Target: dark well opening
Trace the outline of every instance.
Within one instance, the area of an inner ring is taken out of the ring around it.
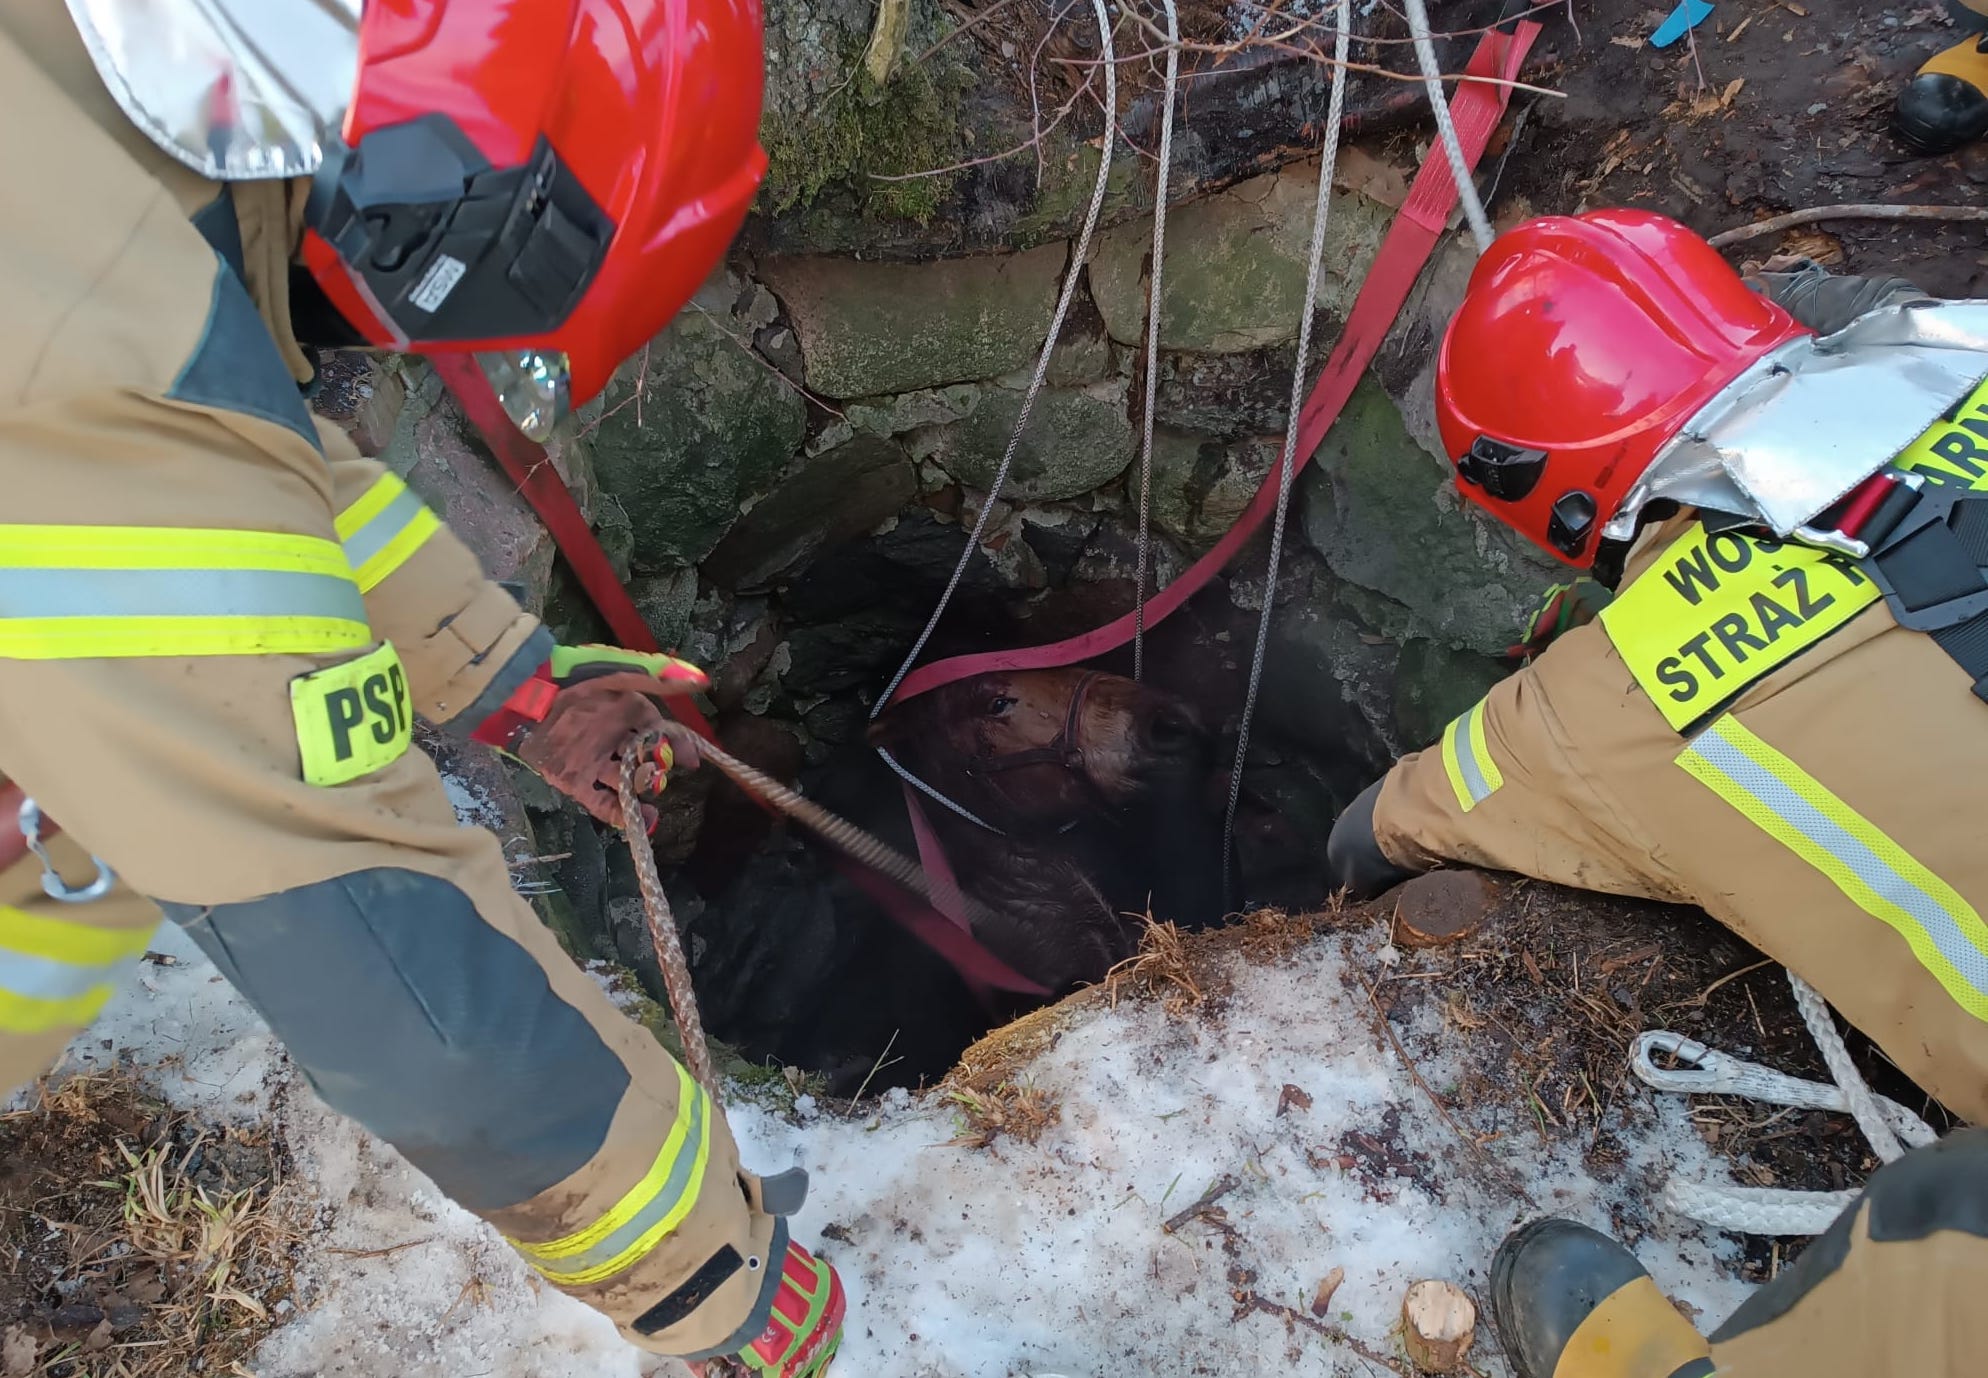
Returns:
[[[1075,674],[931,694],[884,719],[898,756],[1020,833],[1004,841],[926,806],[968,893],[1018,914],[1015,930],[987,945],[1060,992],[1098,975],[1138,940],[1136,923],[1102,936],[1075,895],[1088,883],[1112,913],[1144,909],[1193,927],[1219,920],[1227,907],[1316,905],[1324,898],[1323,841],[1336,812],[1385,767],[1391,750],[1355,702],[1362,686],[1322,678],[1298,647],[1330,594],[1316,555],[1288,544],[1238,824],[1232,905],[1223,904],[1220,824],[1261,601],[1266,539],[1246,557],[1147,637],[1143,689],[1111,679],[1086,685],[1078,745],[1090,763],[1069,772],[1038,758],[1011,769],[960,775],[970,757],[1041,745],[1064,725]],[[671,784],[655,843],[690,959],[706,1028],[750,1057],[818,1072],[835,1094],[926,1082],[941,1076],[979,1033],[1042,1002],[1025,996],[978,998],[951,965],[887,917],[804,829],[769,817],[709,768]],[[915,509],[884,529],[827,552],[788,582],[755,594],[705,589],[706,643],[683,646],[714,669],[715,724],[728,747],[912,856],[916,854],[899,784],[871,747],[870,708],[928,617],[965,537],[961,526]],[[1089,516],[1061,527],[1022,522],[1027,572],[977,558],[924,658],[1033,645],[1091,629],[1131,609],[1134,541],[1119,520]],[[661,990],[628,853],[619,838],[567,813],[539,819],[545,851],[572,851],[556,875],[594,943]],[[1129,677],[1130,647],[1084,667]],[[1159,577],[1169,578],[1182,561],[1160,549]],[[1035,715],[1005,735],[995,718]]]

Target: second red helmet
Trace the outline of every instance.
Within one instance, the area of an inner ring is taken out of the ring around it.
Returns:
[[[1437,363],[1436,410],[1443,443],[1457,470],[1459,491],[1559,559],[1583,568],[1594,565],[1601,530],[1665,446],[1695,413],[1763,355],[1807,331],[1783,310],[1753,291],[1704,239],[1667,217],[1640,211],[1614,210],[1528,221],[1501,236],[1481,258],[1443,339]]]
[[[360,23],[358,76],[339,148],[331,149],[315,178],[306,215],[304,262],[339,314],[372,345],[424,352],[475,352],[515,422],[541,439],[561,412],[596,395],[617,366],[671,319],[718,264],[753,200],[767,164],[757,139],[764,77],[759,0],[367,0]]]

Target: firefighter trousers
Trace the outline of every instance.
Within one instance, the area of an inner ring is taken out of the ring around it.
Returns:
[[[1981,1372],[1988,1349],[1988,1311],[1979,1300],[1988,1275],[1988,1130],[1968,1128],[1877,1170],[1856,1202],[1793,1263],[1751,1296],[1710,1338],[1709,1366],[1686,1370],[1729,1378],[1833,1378],[1905,1378],[1956,1378]]]
[[[19,451],[0,445],[0,480],[10,495],[0,538],[0,765],[63,828],[50,844],[65,879],[82,886],[99,856],[127,883],[91,904],[58,904],[43,895],[32,856],[0,875],[0,1089],[32,1079],[90,1019],[140,955],[162,909],[189,932],[271,1026],[320,1097],[399,1149],[456,1201],[492,1222],[542,1276],[612,1317],[636,1345],[690,1357],[738,1351],[764,1328],[785,1247],[784,1222],[805,1185],[797,1172],[763,1182],[742,1170],[725,1120],[703,1089],[569,960],[513,888],[496,838],[459,826],[432,763],[409,745],[411,696],[392,646],[371,633],[356,582],[338,567],[337,488],[319,456],[315,473],[231,449],[216,426],[215,444],[72,453],[62,465],[15,463]],[[205,600],[206,616],[174,599]]]

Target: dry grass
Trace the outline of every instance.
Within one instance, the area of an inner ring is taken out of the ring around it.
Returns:
[[[1261,964],[1287,956],[1322,930],[1349,921],[1337,901],[1317,914],[1289,915],[1276,910],[1256,911],[1221,928],[1192,933],[1150,919],[1138,953],[1115,967],[1101,984],[1085,988],[990,1031],[963,1052],[945,1084],[987,1094],[1022,1077],[1026,1068],[1055,1045],[1064,1031],[1099,1010],[1115,1007],[1120,997],[1164,1000],[1169,1013],[1179,1017],[1194,1009],[1203,1018],[1218,1009],[1220,998],[1228,992],[1234,958]]]
[[[1001,1083],[986,1093],[962,1086],[951,1088],[944,1098],[959,1108],[963,1128],[946,1146],[984,1148],[1000,1136],[1034,1144],[1048,1126],[1060,1119],[1060,1105],[1053,1095],[1030,1084]]]
[[[945,1081],[946,1088],[963,1088],[983,1093],[992,1092],[1002,1083],[1016,1079],[1026,1067],[1053,1047],[1066,1029],[1081,1021],[1091,1010],[1104,1007],[1106,993],[1103,986],[1084,988],[1057,1002],[1037,1008],[1006,1025],[991,1030],[966,1049]]]
[[[1160,998],[1168,1014],[1177,1017],[1200,1004],[1205,995],[1196,981],[1180,928],[1174,923],[1154,921],[1149,912],[1144,918],[1145,928],[1138,951],[1131,957],[1115,965],[1106,975],[1104,985],[1111,1007],[1115,1010],[1122,995],[1128,992],[1147,998]]]
[[[274,1324],[273,1308],[291,1291],[291,1261],[298,1239],[284,1218],[289,1202],[276,1149],[263,1134],[205,1125],[148,1099],[128,1079],[110,1075],[74,1078],[43,1091],[34,1107],[0,1118],[0,1349],[0,1378],[176,1378],[190,1374],[247,1374],[243,1362]]]

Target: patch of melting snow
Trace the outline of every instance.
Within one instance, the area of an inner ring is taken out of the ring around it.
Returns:
[[[1276,966],[1240,968],[1221,1017],[1173,1019],[1150,1003],[1085,1015],[1025,1075],[1059,1102],[1062,1116],[1033,1146],[1000,1139],[983,1151],[942,1146],[959,1128],[945,1102],[892,1090],[869,1115],[847,1118],[815,1104],[794,1116],[739,1098],[730,1113],[748,1165],[764,1172],[805,1165],[815,1186],[794,1232],[841,1267],[852,1303],[841,1378],[1101,1378],[1135,1372],[1369,1371],[1330,1340],[1266,1314],[1235,1315],[1230,1268],[1248,1269],[1255,1294],[1306,1313],[1315,1286],[1335,1266],[1346,1272],[1326,1320],[1386,1353],[1403,1291],[1419,1277],[1448,1278],[1483,1300],[1489,1256],[1508,1227],[1533,1213],[1562,1213],[1602,1226],[1643,1220],[1664,1172],[1724,1177],[1676,1100],[1661,1102],[1623,1170],[1597,1181],[1571,1149],[1541,1157],[1527,1124],[1487,1148],[1537,1202],[1537,1212],[1475,1178],[1465,1153],[1372,1027],[1364,991],[1344,984],[1351,964],[1372,962],[1370,935],[1325,937]],[[625,1346],[605,1319],[540,1284],[491,1229],[450,1203],[393,1151],[321,1105],[256,1018],[189,943],[168,925],[158,943],[170,965],[148,964],[69,1056],[77,1071],[123,1056],[145,1066],[166,1098],[229,1120],[274,1118],[319,1206],[299,1275],[299,1312],[257,1354],[258,1377],[679,1378],[681,1367]],[[1714,1324],[1742,1299],[1735,1244],[1658,1217],[1636,1244],[1661,1286]],[[1432,1015],[1398,1025],[1427,1082],[1440,1091],[1463,1073]],[[1202,1220],[1161,1228],[1224,1175],[1240,1182],[1221,1202],[1232,1239]],[[1473,1361],[1502,1375],[1486,1325]]]
[[[1346,1271],[1326,1320],[1385,1352],[1405,1289],[1419,1278],[1447,1278],[1483,1300],[1490,1256],[1508,1228],[1533,1214],[1565,1214],[1605,1229],[1646,1213],[1639,1191],[1672,1170],[1723,1176],[1677,1100],[1663,1104],[1623,1171],[1597,1181],[1570,1149],[1541,1157],[1523,1130],[1489,1146],[1537,1203],[1536,1210],[1473,1180],[1467,1156],[1386,1045],[1377,1046],[1362,992],[1342,984],[1352,938],[1325,939],[1277,967],[1242,969],[1220,1025],[1173,1019],[1151,1004],[1087,1018],[1032,1066],[1033,1085],[1059,1098],[1063,1115],[1033,1147],[999,1140],[987,1151],[939,1147],[956,1132],[950,1114],[930,1100],[902,1102],[860,1122],[818,1117],[802,1130],[752,1105],[732,1115],[749,1162],[766,1171],[801,1163],[815,1175],[815,1189],[795,1228],[843,1268],[853,1320],[844,1351],[855,1374],[930,1378],[1270,1371],[1356,1361],[1331,1341],[1270,1315],[1235,1316],[1230,1268],[1249,1270],[1255,1295],[1306,1314],[1317,1283],[1335,1266]],[[1743,1299],[1736,1243],[1659,1219],[1637,1245],[1663,1289],[1717,1322]],[[1346,1135],[1384,1136],[1392,1152],[1429,1164],[1410,1181],[1343,1169]],[[1406,1032],[1424,1078],[1440,1089],[1462,1064],[1440,1050],[1444,1032],[1432,1019]],[[1169,1236],[1161,1226],[1227,1175],[1241,1184],[1222,1199],[1233,1257],[1219,1228],[1191,1220]],[[1278,1110],[1287,1083],[1310,1095],[1311,1108]],[[1486,1326],[1474,1362],[1499,1374]]]
[[[450,772],[443,771],[439,775],[445,792],[459,819],[466,826],[501,830],[505,822],[503,811],[479,786]]]

